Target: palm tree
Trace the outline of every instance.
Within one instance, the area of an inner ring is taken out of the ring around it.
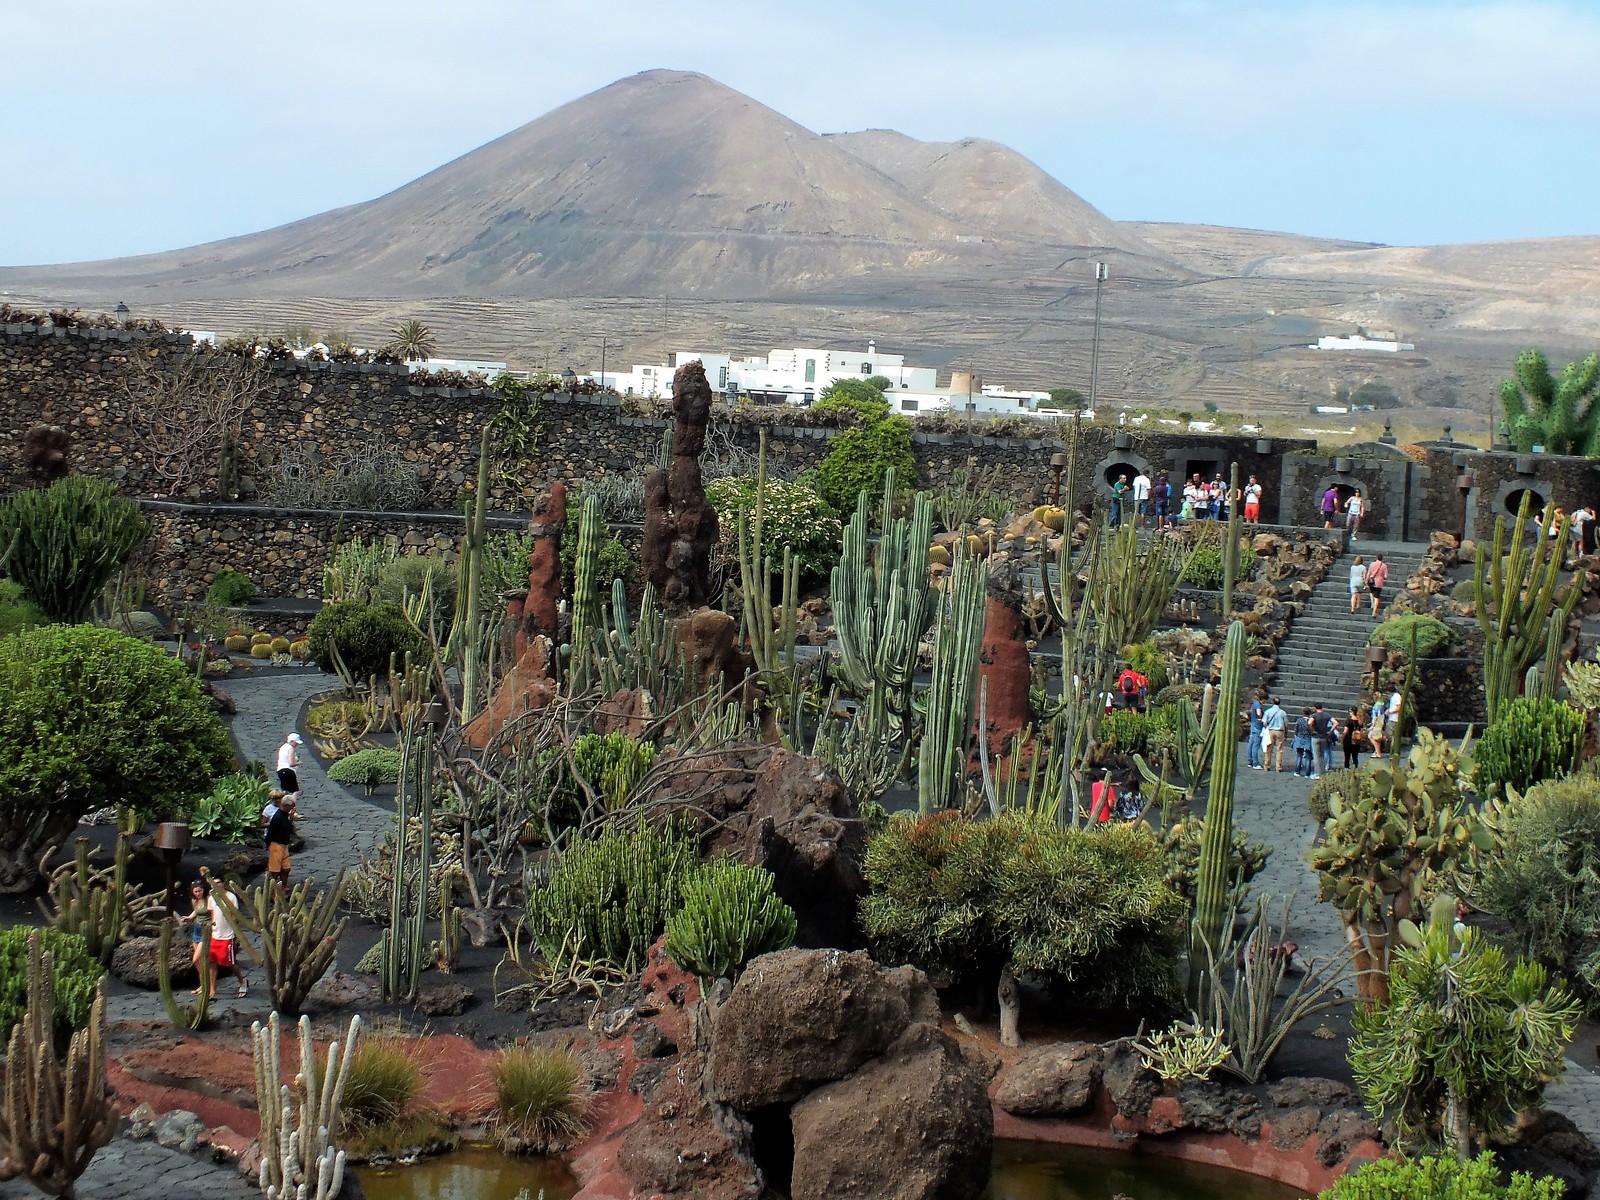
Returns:
[[[403,322],[392,331],[392,339],[388,348],[392,353],[406,361],[428,361],[438,350],[431,330],[419,320],[411,319]]]
[[[1511,440],[1518,451],[1526,453],[1539,444],[1547,453],[1593,456],[1600,454],[1600,376],[1600,354],[1591,354],[1581,362],[1568,363],[1558,379],[1553,376],[1543,352],[1529,348],[1516,357],[1515,377],[1501,383],[1501,398]]]

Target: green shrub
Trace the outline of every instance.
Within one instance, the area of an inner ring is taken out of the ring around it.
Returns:
[[[0,503],[0,552],[6,555],[5,571],[50,620],[68,624],[84,621],[108,583],[147,536],[150,528],[135,503],[116,495],[108,481],[82,476],[68,476],[43,489],[25,490]]]
[[[372,1036],[359,1041],[350,1060],[348,1077],[341,1107],[341,1117],[347,1128],[366,1128],[392,1122],[403,1116],[421,1089],[421,1072],[412,1046],[408,1040],[392,1036]]]
[[[1155,696],[1168,686],[1169,682],[1166,656],[1152,640],[1124,647],[1123,660],[1136,671],[1146,676],[1149,682],[1148,691],[1151,696]]]
[[[1198,715],[1204,699],[1205,685],[1198,683],[1171,684],[1154,693],[1150,705],[1151,710],[1160,710],[1177,705],[1182,699],[1188,699],[1194,705]]]
[[[609,808],[619,807],[627,798],[630,792],[645,776],[656,756],[656,745],[618,733],[578,735],[572,742],[572,761],[578,773],[602,798]]]
[[[365,680],[372,676],[387,677],[392,657],[397,668],[402,667],[407,651],[420,660],[427,650],[427,642],[406,620],[399,607],[393,604],[340,601],[323,607],[313,621],[309,633],[311,659],[326,672],[334,669],[333,651],[335,647],[346,668],[356,680]]]
[[[447,639],[456,604],[457,568],[440,554],[406,554],[384,565],[379,570],[372,597],[374,602],[391,604],[402,608],[408,599],[421,596],[426,586],[430,597],[430,603],[422,619],[424,627],[431,623],[441,641]]]
[[[771,558],[775,571],[781,571],[785,549],[791,552],[802,577],[827,577],[841,554],[842,523],[815,489],[804,484],[768,479],[765,487],[762,541],[765,554]],[[731,557],[737,550],[739,512],[746,512],[753,537],[756,481],[749,477],[731,477],[713,481],[706,488],[708,500],[717,511],[721,535]]]
[[[616,534],[608,529],[601,543],[596,564],[596,588],[602,600],[609,600],[614,579],[621,578],[626,586],[632,585],[635,569],[633,559]],[[560,549],[564,593],[570,596],[574,580],[579,537],[578,512],[569,509],[569,518],[562,530]],[[527,589],[527,567],[524,559],[519,589]]]
[[[914,486],[916,479],[916,462],[911,449],[911,425],[901,417],[886,415],[878,419],[861,420],[831,439],[829,452],[813,475],[816,491],[836,513],[844,514],[854,512],[859,494],[866,493],[870,507],[881,503],[886,470],[894,468],[897,488]]]
[[[535,541],[533,535],[514,532],[507,532],[487,537],[484,547],[482,570],[482,589],[485,596],[501,596],[510,591],[524,591],[528,588],[529,560]]]
[[[1428,658],[1440,652],[1451,640],[1453,635],[1449,626],[1436,618],[1423,613],[1406,613],[1389,618],[1373,629],[1367,643],[1372,646],[1382,646],[1389,650],[1408,655],[1412,654],[1412,640],[1415,635],[1416,654],[1420,658]]]
[[[199,800],[189,818],[190,830],[195,837],[220,841],[230,845],[239,845],[259,839],[261,828],[261,814],[267,803],[269,787],[265,780],[248,774],[238,773],[221,778],[208,794]]]
[[[1564,1183],[1555,1177],[1535,1178],[1523,1172],[1513,1173],[1507,1185],[1502,1185],[1493,1154],[1486,1151],[1466,1163],[1452,1156],[1411,1159],[1382,1158],[1365,1164],[1338,1179],[1331,1188],[1321,1193],[1318,1200],[1561,1200],[1565,1192]]]
[[[1153,722],[1152,718],[1138,712],[1127,710],[1117,710],[1104,716],[1097,727],[1097,743],[1104,749],[1126,754],[1143,754],[1148,750]]]
[[[1326,821],[1330,814],[1329,803],[1335,793],[1351,799],[1359,796],[1365,780],[1371,779],[1359,768],[1339,768],[1327,772],[1311,784],[1307,794],[1307,805],[1311,816],[1320,824]]]
[[[522,1045],[502,1051],[493,1068],[499,1119],[514,1136],[545,1144],[546,1149],[559,1149],[578,1136],[584,1128],[581,1106],[581,1067],[570,1051]]]
[[[205,700],[193,673],[175,658],[143,640],[91,625],[35,627],[0,641],[0,812],[0,892],[28,886],[36,877],[38,858],[46,846],[61,843],[87,811],[132,802],[146,817],[186,813],[194,797],[207,791],[217,776],[233,768],[234,754],[227,734]]]
[[[882,419],[890,414],[890,407],[883,388],[866,379],[845,378],[836,381],[825,387],[812,407],[813,412],[851,414],[859,421],[873,421]]]
[[[23,587],[11,580],[0,580],[0,638],[46,623],[48,619],[39,607],[25,598]]]
[[[1501,825],[1502,845],[1481,873],[1474,898],[1480,906],[1506,920],[1514,948],[1570,981],[1590,1012],[1600,1012],[1600,786],[1590,779],[1543,782],[1506,806]]]
[[[330,781],[346,785],[363,785],[369,793],[378,786],[397,784],[399,777],[402,756],[399,750],[380,748],[369,748],[340,759],[329,767],[327,774]]]
[[[1225,582],[1225,572],[1221,546],[1206,545],[1197,548],[1190,557],[1178,579],[1180,584],[1203,590],[1221,590]],[[1253,571],[1256,558],[1256,551],[1246,546],[1241,546],[1238,559],[1236,582],[1242,582],[1248,579]]]
[[[753,957],[792,946],[797,928],[794,910],[773,892],[773,877],[769,871],[728,861],[709,863],[683,883],[683,906],[666,921],[666,951],[681,968],[705,979],[734,978]]]
[[[233,569],[222,569],[215,577],[207,592],[207,603],[220,607],[233,607],[250,604],[255,598],[257,593],[256,586],[247,576]]]
[[[1476,603],[1477,596],[1475,584],[1472,579],[1464,579],[1457,582],[1450,591],[1450,598],[1454,601],[1464,603]]]
[[[352,731],[361,731],[365,729],[368,717],[366,706],[359,700],[336,699],[312,704],[307,711],[305,720],[308,731],[323,737],[346,735]]]
[[[1166,883],[1167,857],[1147,826],[1119,825],[1093,830],[1064,828],[1042,818],[1012,811],[981,822],[947,811],[924,818],[898,813],[868,848],[865,872],[872,891],[861,903],[861,926],[888,961],[907,962],[983,983],[998,982],[1002,968],[1073,982],[1085,1001],[1125,1011],[1140,1000],[1168,1004],[1178,996],[1177,966],[1183,903]]]
[[[1505,794],[1508,786],[1524,792],[1540,782],[1567,774],[1577,765],[1585,734],[1586,720],[1582,712],[1559,701],[1515,697],[1503,705],[1496,721],[1487,727],[1473,749],[1475,786],[1481,795]]]
[[[28,937],[36,932],[41,938],[41,948],[51,956],[56,998],[56,1030],[58,1041],[65,1041],[72,1032],[86,1025],[93,1004],[95,989],[106,970],[88,953],[83,937],[49,928],[14,926],[0,929],[0,1044],[8,1042],[12,1028],[23,1018],[27,1007]]]
[[[594,838],[577,840],[566,850],[544,884],[528,887],[530,929],[548,963],[579,960],[609,964],[631,971],[642,967],[649,949],[681,902],[683,882],[696,869],[697,859],[693,835],[687,824],[660,831],[647,827],[628,831],[608,830]]]

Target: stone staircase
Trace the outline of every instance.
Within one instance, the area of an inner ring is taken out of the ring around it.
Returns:
[[[1331,566],[1327,577],[1316,587],[1302,612],[1293,620],[1287,640],[1279,647],[1278,668],[1271,689],[1292,717],[1302,708],[1321,702],[1328,711],[1342,715],[1360,700],[1366,664],[1367,639],[1375,625],[1368,599],[1355,616],[1349,612],[1348,571],[1357,553],[1370,563],[1375,555],[1382,555],[1391,570],[1385,589],[1385,616],[1389,601],[1403,592],[1407,578],[1420,566],[1427,544],[1359,541]]]

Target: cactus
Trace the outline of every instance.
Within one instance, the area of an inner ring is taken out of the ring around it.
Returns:
[[[253,659],[262,660],[270,660],[273,656],[274,652],[271,647],[270,643],[263,642],[252,644],[250,651],[250,655]]]
[[[1207,682],[1202,695],[1202,706],[1198,715],[1191,700],[1186,697],[1177,702],[1174,729],[1174,748],[1163,761],[1176,768],[1178,782],[1182,785],[1186,803],[1191,802],[1205,782],[1216,746],[1213,733],[1216,717],[1217,688]],[[1169,786],[1171,781],[1164,772],[1155,771],[1143,756],[1136,754],[1134,759],[1143,779],[1158,787]]]
[[[482,565],[486,534],[487,505],[490,469],[489,427],[485,426],[481,434],[477,482],[472,511],[466,518],[459,564],[456,608],[445,653],[445,660],[458,662],[462,681],[461,721],[464,726],[477,712],[478,683],[482,662]]]
[[[131,830],[122,827],[118,833],[113,865],[108,871],[91,866],[90,840],[78,837],[73,860],[54,871],[49,884],[49,905],[41,904],[42,911],[56,929],[83,937],[88,954],[107,966],[117,945],[148,921],[161,904],[160,896],[143,896],[137,886],[127,883],[127,867],[131,852]]]
[[[765,674],[794,665],[799,572],[789,547],[785,546],[780,587],[781,618],[775,641],[771,617],[773,608],[771,590],[773,562],[764,552],[763,534],[766,485],[766,431],[763,427],[759,432],[757,477],[753,515],[740,510],[736,545],[746,638],[757,669]]]
[[[204,867],[200,872],[212,885],[212,894],[235,929],[251,932],[260,939],[259,949],[251,939],[238,937],[236,945],[264,968],[274,1009],[289,1015],[297,1014],[315,983],[325,974],[331,964],[349,918],[338,916],[345,886],[342,870],[327,891],[315,892],[309,879],[286,893],[275,881],[245,889],[238,903],[226,887],[213,881]]]
[[[1585,574],[1579,570],[1558,594],[1563,550],[1567,543],[1567,517],[1546,506],[1542,524],[1534,528],[1532,545],[1525,545],[1531,494],[1525,492],[1507,547],[1505,517],[1497,518],[1492,550],[1478,543],[1473,578],[1476,612],[1484,637],[1484,683],[1487,717],[1493,724],[1504,702],[1515,696],[1527,670],[1550,643],[1549,625],[1559,625],[1558,645],[1583,591]],[[1556,522],[1553,535],[1545,536],[1551,522]],[[1555,673],[1552,659],[1547,673]]]
[[[241,634],[230,634],[224,640],[224,649],[231,653],[241,654],[248,653],[252,643],[249,638]]]
[[[436,944],[435,966],[443,974],[452,974],[459,963],[462,929],[462,910],[454,903],[454,875],[449,875],[441,882],[440,897],[440,936]]]
[[[4,1106],[0,1110],[0,1146],[6,1149],[0,1161],[0,1180],[21,1175],[46,1194],[71,1198],[75,1184],[97,1152],[115,1136],[118,1118],[106,1080],[106,983],[99,981],[87,1026],[72,1035],[64,1061],[55,1050],[56,1003],[53,966],[37,935],[29,936],[27,1011],[11,1031],[4,1085]]]
[[[259,644],[270,644],[273,639],[273,635],[264,631],[259,631],[250,636],[250,644],[252,647]]]
[[[918,774],[918,811],[926,815],[941,809],[961,807],[976,714],[979,655],[986,602],[986,569],[982,563],[959,553],[955,565],[946,581],[937,618],[931,683],[928,689],[919,751]]]
[[[188,1031],[199,1030],[205,1023],[208,1015],[210,991],[205,970],[199,972],[197,999],[193,1004],[183,1003],[175,997],[171,980],[170,955],[173,944],[176,922],[169,916],[161,924],[157,970],[160,995],[169,1018],[174,1027]],[[201,932],[200,961],[203,967],[209,960],[211,941],[211,922],[209,910],[201,909],[195,917]]]
[[[288,638],[282,636],[278,636],[271,639],[269,645],[273,655],[286,654],[290,652],[291,644]]]
[[[341,1106],[362,1021],[359,1015],[352,1017],[342,1047],[338,1038],[329,1043],[325,1064],[318,1070],[309,1017],[299,1020],[299,1068],[292,1087],[282,1084],[280,1018],[276,1011],[270,1015],[267,1029],[255,1021],[251,1030],[260,1136],[261,1162],[258,1183],[267,1200],[334,1200],[342,1190],[346,1153],[336,1148],[334,1137],[342,1122]]]
[[[383,935],[380,981],[385,1002],[414,1001],[427,946],[428,884],[432,873],[433,763],[433,744],[431,728],[418,737],[409,725],[404,736],[404,752],[397,796],[397,834],[391,887],[389,924]],[[420,836],[414,847],[406,834],[413,815],[420,821]]]
[[[1233,609],[1233,597],[1238,574],[1242,531],[1242,497],[1238,482],[1238,463],[1231,464],[1228,497],[1229,515],[1222,552],[1224,576],[1221,613],[1224,621],[1230,620]]]
[[[309,658],[310,648],[309,638],[301,637],[292,641],[289,646],[289,652],[293,660],[304,662]]]
[[[574,692],[581,691],[590,681],[595,639],[601,635],[602,621],[597,575],[600,548],[605,539],[606,532],[601,517],[598,495],[591,493],[584,498],[581,510],[571,609],[569,677]]]
[[[1096,573],[1092,575],[1085,595],[1096,622],[1104,627],[1105,643],[1114,654],[1123,647],[1145,641],[1163,615],[1176,583],[1193,552],[1177,537],[1151,537],[1141,551],[1137,526],[1130,522],[1113,531],[1101,527],[1099,538],[1103,541]]]
[[[794,911],[773,891],[773,876],[766,870],[725,860],[707,864],[683,883],[682,907],[667,920],[665,949],[676,964],[703,979],[734,978],[751,958],[792,946],[797,928]]]
[[[1191,992],[1202,997],[1209,981],[1206,965],[1219,956],[1222,927],[1234,915],[1225,910],[1233,852],[1233,804],[1239,742],[1238,724],[1246,634],[1242,622],[1232,621],[1224,643],[1221,685],[1217,700],[1217,716],[1212,722],[1212,765],[1198,871],[1193,921],[1193,940],[1200,953],[1190,953]]]
[[[608,606],[610,631],[605,634],[605,651],[597,657],[598,673],[604,695],[613,696],[622,690],[647,693],[655,713],[671,713],[681,705],[689,690],[689,667],[672,622],[665,617],[652,584],[645,585],[637,627],[629,624],[625,583],[619,578],[613,581],[612,603]]]

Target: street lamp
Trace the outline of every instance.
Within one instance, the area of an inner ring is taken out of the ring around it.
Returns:
[[[605,377],[605,366],[606,360],[607,340],[603,336],[602,341],[600,362],[601,364],[600,370],[599,385],[601,390],[605,390],[606,386]]]
[[[1108,279],[1108,271],[1106,262],[1095,262],[1095,307],[1092,348],[1090,408],[1097,411],[1097,402],[1098,364],[1100,344],[1102,289],[1103,283]]]
[[[119,324],[124,323],[129,317],[130,311],[124,302],[119,301],[114,310],[114,314]]]
[[[1069,460],[1068,454],[1064,451],[1053,452],[1050,462],[1053,480],[1052,485],[1052,505],[1058,509],[1061,504],[1061,483],[1063,470],[1067,467]]]
[[[1476,484],[1475,476],[1472,472],[1464,470],[1456,479],[1456,485],[1462,501],[1461,532],[1457,543],[1466,541],[1469,512],[1468,507],[1468,496]]]

